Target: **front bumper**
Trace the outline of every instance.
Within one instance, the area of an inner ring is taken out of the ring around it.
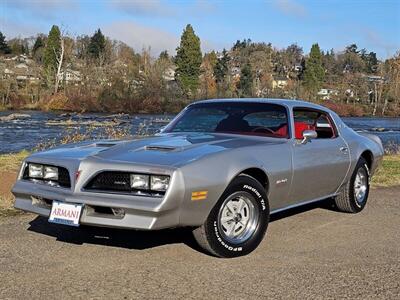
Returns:
[[[57,200],[63,202],[85,204],[81,215],[80,222],[82,224],[110,227],[126,228],[146,230],[151,230],[176,227],[179,226],[180,204],[184,196],[184,191],[175,189],[173,193],[168,192],[163,198],[103,193],[73,191],[69,189],[60,188],[48,186],[44,184],[22,180],[18,180],[14,186],[12,191],[16,199],[14,204],[15,208],[34,213],[47,217],[50,215],[52,201]],[[119,209],[124,211],[124,215],[116,215],[112,213],[112,209]]]

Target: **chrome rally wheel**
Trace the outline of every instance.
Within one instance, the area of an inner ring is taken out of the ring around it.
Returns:
[[[255,207],[253,203],[255,199],[250,193],[244,192],[236,192],[228,197],[224,202],[219,211],[218,218],[218,227],[224,238],[234,244],[242,243],[249,239],[255,231],[259,215],[258,211]]]
[[[365,168],[359,168],[356,174],[356,175],[354,183],[354,196],[357,203],[360,207],[362,205],[366,198],[366,194],[368,187],[368,176],[367,172]]]
[[[351,177],[347,183],[342,187],[339,193],[335,198],[335,203],[337,208],[341,211],[351,213],[357,213],[361,211],[365,206],[367,202],[369,193],[369,181],[370,177],[368,164],[365,159],[361,157],[358,162]]]
[[[241,174],[232,181],[218,200],[203,225],[197,228],[193,231],[194,237],[198,243],[203,249],[216,256],[228,258],[246,255],[256,249],[262,240],[266,232],[269,220],[269,206],[265,189],[261,183],[249,175]]]

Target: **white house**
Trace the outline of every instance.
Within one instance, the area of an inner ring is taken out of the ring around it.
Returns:
[[[65,69],[64,71],[60,72],[60,74],[58,76],[60,81],[64,80],[68,83],[73,83],[80,82],[81,80],[81,73],[78,71],[70,69]]]
[[[240,67],[234,66],[236,67],[232,67],[230,71],[231,75],[234,77],[240,77],[241,71]]]
[[[174,81],[175,79],[175,68],[173,67],[168,67],[163,74],[163,76],[162,76],[164,80],[169,81]]]
[[[288,78],[281,76],[273,76],[272,87],[272,89],[281,88],[281,89],[286,87],[288,84]]]
[[[340,93],[336,90],[326,88],[322,88],[317,94],[319,96],[324,100],[329,100],[333,94],[334,95],[336,96]]]
[[[303,68],[301,64],[299,63],[295,64],[293,67],[294,71],[299,72],[301,72]]]

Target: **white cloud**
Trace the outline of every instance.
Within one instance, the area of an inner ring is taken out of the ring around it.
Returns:
[[[130,15],[139,16],[176,17],[174,18],[187,16],[196,17],[206,17],[217,11],[216,3],[208,0],[196,0],[192,2],[169,1],[151,0],[110,0],[109,5],[112,8]]]
[[[169,6],[164,4],[158,0],[135,0],[131,1],[127,0],[111,0],[110,5],[114,8],[126,13],[133,15],[146,15],[155,16],[153,15],[162,16],[172,16],[177,13]]]
[[[217,11],[216,2],[213,2],[205,0],[198,0],[193,3],[193,4],[189,9],[193,15],[201,15],[205,17],[209,16],[211,14],[216,12]]]
[[[6,8],[10,8],[19,11],[30,13],[34,17],[53,18],[55,14],[62,14],[66,11],[71,11],[79,9],[79,3],[75,0],[5,0],[4,4]]]
[[[387,57],[394,55],[399,48],[400,44],[395,45],[397,44],[396,43],[387,41],[384,36],[383,36],[377,32],[371,29],[364,29],[364,33],[365,39],[370,46],[375,48],[379,48],[383,49]]]
[[[154,27],[148,27],[138,23],[129,21],[117,22],[102,26],[103,33],[113,39],[119,40],[131,46],[135,51],[139,52],[144,48],[150,47],[152,56],[157,56],[161,51],[166,50],[172,55],[176,55],[176,49],[180,43],[180,36],[174,34],[170,32]],[[203,39],[200,36],[202,52],[205,53],[217,49],[222,49],[222,44]]]
[[[307,15],[307,11],[305,7],[299,3],[294,0],[275,0],[274,2],[274,6],[280,11],[285,14],[288,15],[299,17],[304,17]]]
[[[103,32],[108,36],[114,39],[120,40],[133,47],[136,51],[140,51],[144,48],[151,47],[151,52],[154,56],[166,49],[170,54],[175,53],[175,49],[179,44],[179,38],[173,34],[157,28],[147,27],[134,22],[117,22],[104,26]]]
[[[0,27],[8,40],[13,38],[16,37],[24,37],[35,36],[42,31],[35,25],[29,24],[24,24],[19,22],[7,21],[4,19],[0,19]]]

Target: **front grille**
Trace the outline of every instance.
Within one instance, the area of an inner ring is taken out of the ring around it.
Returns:
[[[66,168],[57,166],[54,166],[58,168],[58,180],[56,181],[50,181],[45,179],[35,178],[30,178],[29,175],[29,162],[25,167],[23,175],[23,179],[38,182],[48,183],[50,185],[55,184],[61,187],[68,188],[72,187],[71,186],[71,182],[69,172]],[[46,164],[46,166],[51,166],[47,164]],[[55,165],[50,165],[53,166]]]
[[[65,187],[71,187],[71,183],[69,173],[67,169],[62,167],[58,167],[59,176],[58,183],[60,186]]]
[[[94,177],[91,181],[87,184],[86,189],[102,190],[109,191],[122,191],[129,192],[131,191],[130,182],[130,174],[123,172],[116,172],[106,171],[108,172],[103,172]]]
[[[105,171],[98,174],[93,178],[89,182],[84,188],[84,189],[88,191],[101,192],[120,193],[137,195],[142,196],[147,196],[162,197],[166,193],[161,191],[141,190],[131,188],[130,183],[130,177],[131,173],[127,172],[113,171]]]

